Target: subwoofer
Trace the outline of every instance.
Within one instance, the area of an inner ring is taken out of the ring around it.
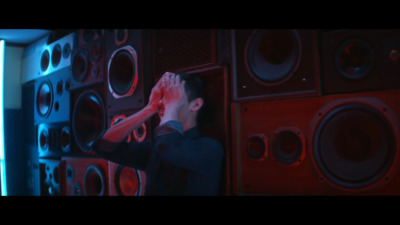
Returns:
[[[68,79],[71,75],[71,67],[67,67],[53,73],[35,80],[34,124],[36,125],[40,123],[47,123],[64,122],[70,120],[70,93]]]
[[[106,44],[106,65],[107,73],[106,79],[107,97],[107,108],[108,112],[113,112],[123,110],[138,109],[144,107],[148,99],[147,99],[151,91],[151,84],[152,80],[151,71],[150,44],[149,31],[143,30],[135,30],[117,29],[117,30],[106,31],[107,46]]]
[[[63,157],[61,160],[63,165],[60,173],[62,174],[62,195],[71,196],[105,196],[109,195],[108,178],[109,180],[109,161],[100,158],[78,157]]]
[[[79,152],[87,154],[93,154],[91,146],[95,140],[106,128],[107,124],[106,115],[106,111],[104,99],[104,91],[100,88],[91,88],[93,89],[88,89],[81,92],[73,92],[73,109],[71,109],[73,114],[71,123],[74,139],[74,148],[78,149],[78,153]]]
[[[231,33],[231,64],[233,91],[233,100],[251,100],[272,99],[319,95],[320,91],[319,81],[318,42],[316,30],[233,30]]]
[[[399,122],[400,108],[397,103],[400,99],[400,90],[388,90],[386,91],[365,92],[350,94],[331,95],[315,97],[232,104],[233,114],[233,150],[234,165],[233,178],[235,185],[235,194],[254,195],[399,195],[400,178],[399,174],[400,152],[400,126]]]
[[[337,30],[326,32],[320,32],[321,47],[322,83],[323,94],[331,94],[379,90],[396,89],[400,88],[400,62],[399,58],[400,44],[400,30],[385,30]]]
[[[124,166],[110,161],[109,168],[109,188],[111,196],[144,196],[145,191],[146,176],[144,172],[130,167]]]
[[[99,33],[89,30],[79,30],[78,41],[79,45],[73,49],[71,58],[72,76],[70,83],[71,83],[71,90],[84,89],[90,88],[91,86],[100,85],[104,84],[106,69],[105,63],[106,57],[106,43],[105,36],[101,32]]]

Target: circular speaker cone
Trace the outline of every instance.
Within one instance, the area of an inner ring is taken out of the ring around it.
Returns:
[[[71,52],[71,47],[70,43],[66,43],[63,47],[63,49],[62,54],[63,58],[68,58]]]
[[[140,191],[140,177],[137,171],[133,168],[128,167],[120,165],[119,165],[116,170],[115,175],[115,180],[114,180],[117,193],[121,196],[135,196],[139,195]]]
[[[49,134],[47,129],[41,129],[39,135],[39,142],[40,150],[45,151],[46,149],[47,151],[49,147],[49,143],[50,139]]]
[[[70,152],[71,148],[70,146],[71,142],[71,138],[70,129],[68,126],[62,128],[60,136],[60,140],[61,150],[64,152]]]
[[[50,55],[48,50],[47,49],[45,50],[44,51],[41,56],[41,68],[42,72],[46,71],[49,65],[50,61]]]
[[[72,72],[73,78],[75,81],[82,82],[87,76],[89,69],[88,55],[87,51],[83,50],[81,50],[74,54],[74,55],[72,58]]]
[[[53,98],[53,93],[52,88],[50,83],[46,81],[45,81],[41,83],[37,91],[36,98],[36,105],[37,111],[39,114],[39,115],[43,117],[48,116],[51,110]]]
[[[91,196],[102,196],[106,194],[106,177],[101,167],[102,166],[92,164],[86,169],[84,177],[84,188],[86,195]]]
[[[291,164],[299,161],[301,156],[303,152],[303,142],[299,135],[292,131],[288,130],[283,130],[275,135],[272,139],[271,143],[272,149],[274,153],[275,158],[280,162],[284,164]]]
[[[267,147],[266,140],[265,136],[260,136],[256,135],[258,136],[252,136],[247,139],[246,148],[246,152],[251,158],[259,160],[266,158],[267,154]]]
[[[374,54],[372,49],[369,44],[361,40],[350,40],[341,45],[336,55],[336,64],[338,69],[343,76],[350,79],[358,79],[365,76],[372,69],[374,62]]]
[[[109,88],[115,97],[119,97],[124,96],[131,95],[134,91],[136,87],[138,76],[137,77],[136,58],[136,54],[133,48],[128,46],[123,48],[116,50],[112,55],[109,62],[108,71]]]
[[[388,119],[377,109],[361,103],[350,103],[348,104],[343,104],[331,110],[322,118],[315,131],[313,143],[314,149],[315,160],[323,175],[335,184],[346,189],[368,188],[371,184],[380,180],[385,172],[391,167],[396,149],[395,134]]]
[[[299,38],[295,31],[285,30],[265,30],[263,31],[256,31],[249,39],[247,47],[247,64],[253,75],[259,80],[265,84],[278,84],[288,79],[291,75],[293,71],[297,69],[300,56],[300,50],[301,46]]]
[[[147,128],[145,123],[142,123],[140,127],[139,127],[133,131],[133,135],[136,142],[140,142],[144,141],[147,135]]]
[[[81,94],[78,98],[75,104],[73,111],[73,117],[72,126],[76,142],[82,151],[87,152],[91,152],[91,146],[95,140],[102,132],[106,128],[105,117],[105,109],[104,104],[102,98],[99,93],[93,90],[89,90]]]
[[[52,53],[51,60],[53,67],[59,66],[57,65],[59,64],[61,59],[61,55],[62,53],[60,44],[56,44],[53,48]]]

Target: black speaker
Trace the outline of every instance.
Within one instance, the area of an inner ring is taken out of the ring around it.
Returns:
[[[38,153],[39,157],[48,158],[58,158],[61,156],[68,155],[72,153],[72,132],[70,126],[70,122],[56,123],[42,123],[37,126],[37,141]]]
[[[62,165],[62,170],[60,171],[61,177],[61,187],[62,195],[71,196],[105,196],[109,195],[109,161],[100,158],[84,157],[64,157],[61,159]]]
[[[36,125],[40,123],[51,123],[69,121],[70,119],[70,92],[69,87],[68,80],[71,75],[71,67],[66,67],[46,76],[39,78],[35,80],[34,119],[34,124]]]
[[[400,62],[399,58],[400,44],[400,30],[382,30],[336,30],[325,32],[321,32],[320,37],[321,42],[322,82],[322,89],[324,94],[329,94],[355,92],[378,90],[395,89],[400,88]]]
[[[79,30],[78,35],[78,45],[73,49],[71,58],[72,76],[70,82],[71,90],[86,88],[96,85],[103,85],[105,79],[106,69],[106,48],[106,37],[104,36],[102,31],[97,32],[92,30]]]
[[[72,119],[71,123],[72,131],[74,138],[72,147],[74,152],[78,152],[86,154],[93,154],[91,146],[96,138],[105,130],[107,126],[106,111],[104,97],[105,93],[104,92],[103,87],[95,87],[97,88],[92,88],[81,91],[76,91],[72,92],[72,100],[73,108],[71,108],[72,114]]]
[[[147,102],[152,87],[151,62],[150,53],[151,55],[151,33],[147,30],[136,30],[119,29],[115,30],[107,30],[106,35],[107,44],[106,47],[106,65],[107,71],[106,82],[107,96],[106,94],[107,104],[107,111],[110,112],[144,107]]]
[[[317,30],[231,30],[231,56],[233,92],[233,100],[252,100],[271,99],[318,95],[320,90],[319,81],[318,48]]]

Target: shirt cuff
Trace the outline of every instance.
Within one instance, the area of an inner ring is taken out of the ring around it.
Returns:
[[[183,126],[179,121],[171,120],[155,128],[154,132],[155,138],[158,138],[160,136],[176,132],[180,133],[182,136],[184,132],[183,130]]]

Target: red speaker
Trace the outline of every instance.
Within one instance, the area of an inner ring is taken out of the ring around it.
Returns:
[[[70,95],[69,86],[67,80],[71,75],[71,71],[70,67],[66,67],[53,73],[35,80],[35,93],[34,116],[34,124],[45,123],[64,122],[70,120]]]
[[[111,196],[143,196],[145,192],[146,176],[144,172],[136,169],[125,166],[113,162],[109,162],[109,188]]]
[[[219,43],[220,35],[218,35],[219,31],[214,30],[202,29],[193,30],[189,29],[182,30],[176,29],[167,29],[163,30],[153,30],[153,74],[155,79],[168,71],[173,72],[187,70],[200,70],[206,68],[214,67],[218,65],[218,49],[220,49]]]
[[[109,195],[109,161],[100,158],[78,157],[61,157],[62,165],[62,169],[60,172],[62,175],[61,183],[62,189],[62,195],[71,196],[105,196]]]
[[[37,145],[38,153],[39,157],[50,158],[60,158],[58,157],[71,154],[72,136],[71,130],[69,121],[62,123],[43,123],[38,125],[36,134],[37,138]]]
[[[314,96],[320,94],[319,77],[318,46],[318,38],[316,30],[233,30],[231,33],[231,61],[233,100],[259,100],[306,96]]]
[[[86,88],[86,89],[96,85],[103,85],[104,83],[106,71],[106,48],[105,50],[106,44],[105,36],[102,31],[97,32],[92,30],[84,30],[80,29],[78,33],[78,45],[73,49],[71,59],[72,75],[70,81],[71,90]]]
[[[106,31],[107,46],[106,44],[106,72],[107,76],[105,77],[107,93],[106,97],[107,101],[107,108],[109,112],[125,110],[136,109],[144,107],[151,91],[151,82],[152,84],[150,49],[151,45],[150,31],[144,30],[134,30],[119,29],[115,30]]]
[[[92,88],[81,91],[76,91],[72,93],[72,102],[73,108],[71,109],[72,113],[72,119],[71,124],[74,140],[72,147],[74,152],[78,152],[86,154],[94,154],[91,147],[95,139],[105,130],[107,126],[106,109],[106,103],[104,99],[105,92],[102,87],[95,87],[97,88]]]
[[[322,83],[323,87],[323,93],[328,94],[378,90],[396,89],[400,88],[400,62],[399,58],[400,44],[400,30],[336,30],[327,32],[321,32],[320,36],[321,42]]]
[[[400,154],[400,126],[399,122],[400,108],[397,103],[400,99],[400,90],[388,90],[386,91],[366,92],[294,99],[232,104],[233,128],[232,139],[233,153],[233,177],[236,194],[279,195],[399,195],[400,176],[399,172]]]
[[[61,175],[60,171],[62,170],[61,160],[39,158],[39,162],[40,184],[40,195],[43,196],[58,196],[62,194],[61,191]]]

